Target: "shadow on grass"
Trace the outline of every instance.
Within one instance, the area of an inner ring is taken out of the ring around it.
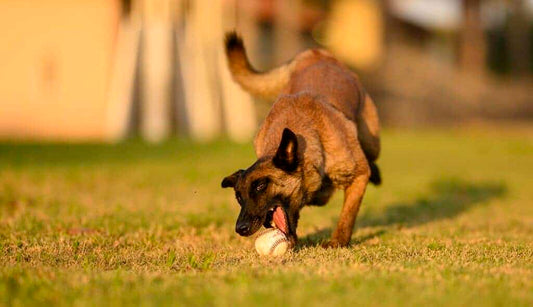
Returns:
[[[393,203],[387,206],[384,213],[377,215],[369,213],[359,217],[357,223],[357,227],[370,227],[398,225],[408,227],[414,227],[423,224],[444,219],[452,218],[473,207],[484,204],[490,199],[503,197],[507,192],[507,188],[504,183],[492,182],[480,182],[474,183],[452,178],[453,179],[444,179],[436,181],[431,184],[431,192],[426,196],[410,201]],[[332,228],[326,228],[309,235],[301,239],[300,245],[307,246],[313,246],[328,240],[332,232]],[[361,237],[356,237],[352,239],[352,243],[358,244],[382,235],[387,232],[384,229]]]

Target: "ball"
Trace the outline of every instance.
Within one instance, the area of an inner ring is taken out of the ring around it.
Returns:
[[[284,254],[289,248],[289,241],[285,234],[280,230],[276,228],[268,228],[259,234],[255,241],[255,248],[257,252],[261,255],[270,256],[279,256]]]

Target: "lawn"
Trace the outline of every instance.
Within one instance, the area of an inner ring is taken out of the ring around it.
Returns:
[[[454,305],[533,306],[533,129],[511,130],[493,128],[470,131],[386,131],[383,136],[383,153],[379,161],[384,181],[382,187],[368,187],[350,248],[324,250],[319,246],[331,233],[341,207],[342,193],[338,193],[327,206],[306,208],[302,212],[299,229],[300,243],[296,250],[280,258],[263,258],[256,255],[251,238],[241,238],[233,232],[238,209],[232,191],[219,188],[221,179],[237,169],[250,165],[255,159],[251,145],[222,141],[200,145],[180,139],[152,147],[136,140],[116,145],[82,144],[0,144],[0,305],[115,305],[120,304],[229,306],[233,305],[296,306],[338,305]]]

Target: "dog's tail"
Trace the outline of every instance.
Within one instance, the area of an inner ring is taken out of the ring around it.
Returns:
[[[377,186],[381,184],[382,182],[380,171],[377,165],[373,162],[369,161],[369,164],[371,172],[369,180],[372,183]]]
[[[235,81],[245,90],[251,94],[263,98],[275,98],[288,83],[290,76],[294,69],[295,60],[284,65],[266,72],[259,72],[254,69],[249,62],[242,39],[235,31],[226,33],[225,46],[226,55],[228,60],[229,68]]]

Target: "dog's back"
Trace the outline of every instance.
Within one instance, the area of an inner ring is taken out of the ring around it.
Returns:
[[[346,117],[353,121],[356,121],[357,110],[364,96],[362,89],[358,84],[357,80],[351,73],[332,58],[321,55],[316,55],[317,61],[310,63],[301,63],[306,65],[301,65],[293,72],[290,81],[282,93],[293,94],[300,92],[304,92],[325,97],[327,101],[340,111],[344,113]]]
[[[236,33],[232,32],[226,36],[226,51],[230,69],[235,80],[247,91],[256,96],[272,99],[281,94],[289,94],[306,93],[324,98],[327,102],[340,111],[350,120],[356,122],[358,139],[373,171],[372,182],[379,183],[379,173],[376,166],[372,162],[376,160],[380,153],[379,124],[376,108],[371,98],[364,90],[356,75],[344,65],[338,61],[327,51],[320,49],[314,49],[305,51],[296,56],[293,60],[286,64],[264,73],[257,72],[249,63],[242,40]]]

